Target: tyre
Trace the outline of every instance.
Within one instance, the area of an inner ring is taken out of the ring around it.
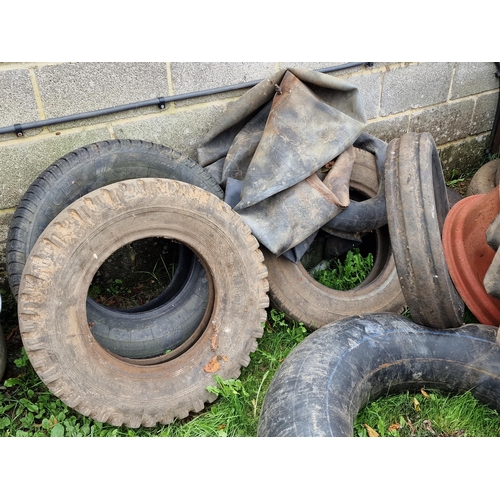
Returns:
[[[383,396],[406,391],[417,391],[423,388],[458,393],[469,391],[479,400],[500,411],[500,346],[496,341],[496,327],[476,324],[465,325],[455,329],[439,330],[417,325],[403,316],[379,313],[371,315],[351,317],[319,329],[299,344],[284,361],[276,373],[265,396],[259,421],[258,435],[276,437],[311,436],[353,436],[353,425],[358,412],[369,402]]]
[[[7,351],[6,340],[1,327],[0,325],[0,382],[2,379],[5,371],[7,360]],[[0,299],[0,313],[1,311],[2,305],[1,296]]]
[[[500,173],[500,158],[489,162],[479,168],[472,178],[467,190],[467,196],[478,194],[487,194],[498,185],[498,180]]]
[[[365,236],[362,241],[371,240],[374,256],[374,267],[363,283],[348,291],[339,291],[326,287],[315,280],[301,263],[295,263],[283,257],[277,257],[263,248],[265,263],[268,269],[271,301],[275,307],[285,313],[287,318],[302,322],[308,329],[313,330],[331,322],[356,314],[385,311],[399,313],[404,309],[405,303],[399,282],[393,258],[387,225]],[[378,190],[378,179],[374,156],[364,150],[356,149],[356,158],[351,177],[351,197],[356,192],[366,199],[375,196]]]
[[[450,209],[464,197],[460,194],[460,193],[449,187],[447,187],[447,196],[449,204]]]
[[[413,320],[419,324],[435,328],[446,328],[457,327],[463,323],[464,303],[457,291],[449,275],[442,246],[441,237],[444,220],[449,210],[448,198],[441,165],[433,138],[429,133],[408,133],[390,142],[387,151],[385,170],[385,187],[389,229],[392,247],[401,287]]]
[[[238,378],[242,366],[247,365],[262,333],[268,305],[266,271],[258,243],[240,217],[214,195],[200,188],[178,181],[148,178],[128,180],[98,189],[79,199],[65,209],[49,224],[35,244],[26,263],[20,285],[18,301],[20,331],[27,355],[41,379],[57,397],[79,412],[101,422],[132,427],[166,424],[202,410],[205,402],[214,400],[216,396],[206,390],[214,383],[214,373],[225,379]],[[102,262],[118,248],[133,241],[148,237],[161,237],[178,241],[191,249],[203,265],[209,285],[210,312],[204,324],[184,343],[167,355],[143,361],[116,356],[97,343],[87,319],[85,303],[90,282]]]
[[[122,180],[145,177],[170,178],[198,186],[222,198],[224,193],[212,177],[203,169],[192,161],[167,147],[147,142],[131,140],[115,140],[92,144],[78,149],[64,156],[39,175],[24,195],[14,214],[8,235],[7,250],[7,266],[9,282],[13,295],[17,297],[20,278],[29,252],[44,229],[60,211],[77,199],[98,188]],[[177,269],[171,282],[153,301],[128,310],[117,310],[101,306],[91,299],[87,301],[89,322],[94,323],[101,339],[110,349],[123,356],[140,357],[154,356],[166,350],[173,348],[161,334],[167,325],[171,325],[187,338],[195,330],[202,318],[207,305],[207,295],[202,293],[207,287],[202,267],[190,250],[180,246]],[[152,324],[153,334],[149,329],[150,341],[145,343],[144,334],[139,325]],[[129,313],[141,313],[135,320]],[[189,311],[184,313],[177,310],[184,307]],[[194,298],[199,300],[198,307],[193,302]],[[189,301],[185,305],[181,299]]]
[[[7,359],[7,353],[6,340],[1,327],[0,328],[0,382],[2,379],[5,371]]]

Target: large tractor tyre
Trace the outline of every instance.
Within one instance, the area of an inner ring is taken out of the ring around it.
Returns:
[[[375,239],[374,267],[363,283],[348,291],[339,291],[326,287],[314,279],[300,262],[294,263],[284,257],[277,257],[263,247],[266,264],[269,274],[270,297],[275,307],[285,313],[287,318],[302,322],[308,329],[313,330],[332,322],[352,315],[385,311],[398,313],[403,311],[405,304],[394,261],[387,226],[383,226],[367,236]],[[360,194],[366,199],[375,196],[378,190],[378,178],[374,155],[363,150],[356,149],[356,158],[351,177],[350,186],[351,190]]]
[[[469,391],[479,400],[500,411],[500,346],[496,341],[496,327],[476,324],[468,324],[455,329],[439,330],[418,325],[400,315],[378,313],[364,316],[354,316],[326,326],[313,333],[293,350],[278,369],[265,396],[259,421],[258,436],[283,437],[304,436],[340,437],[353,435],[353,424],[358,413],[369,402],[383,396],[409,391],[416,392],[423,388],[458,393]]]
[[[126,179],[152,177],[174,179],[200,187],[222,198],[224,193],[212,177],[196,163],[167,147],[147,142],[132,140],[113,140],[93,144],[80,148],[64,156],[39,175],[24,195],[13,217],[8,236],[7,251],[7,266],[9,281],[13,294],[17,297],[20,278],[28,255],[43,230],[60,211],[79,198],[98,188]],[[89,297],[87,302],[89,323],[95,323],[96,333],[106,346],[118,354],[135,358],[153,356],[175,347],[171,333],[163,337],[160,330],[170,323],[170,330],[178,330],[177,340],[189,338],[200,322],[207,307],[207,281],[200,263],[189,249],[180,244],[177,266],[171,282],[157,297],[147,303],[133,308],[120,310],[102,306]],[[150,325],[143,332],[141,325]]]
[[[464,304],[449,275],[441,239],[443,224],[449,209],[449,205],[444,177],[436,146],[430,133],[408,133],[390,142],[387,151],[385,167],[386,198],[388,215],[388,223],[392,247],[401,287],[413,320],[419,324],[435,328],[445,328],[456,327],[463,324]]]
[[[192,411],[198,412],[217,397],[206,388],[215,384],[214,373],[225,379],[238,378],[242,366],[247,366],[263,330],[268,305],[266,271],[257,241],[237,214],[227,204],[203,189],[177,181],[150,178],[124,181],[91,192],[64,209],[46,228],[34,246],[24,268],[18,296],[19,325],[23,343],[33,367],[50,391],[75,410],[96,420],[118,426],[136,427],[170,423],[174,418],[183,419]],[[174,240],[187,246],[196,254],[205,269],[209,285],[210,313],[203,326],[185,342],[170,353],[145,362],[116,356],[101,346],[94,336],[86,314],[86,301],[88,289],[94,275],[106,258],[123,245],[146,237],[161,237]]]

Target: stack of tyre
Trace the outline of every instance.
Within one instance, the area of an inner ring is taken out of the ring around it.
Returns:
[[[142,141],[114,140],[89,145],[63,156],[38,176],[23,196],[12,219],[7,245],[7,266],[11,290],[18,301],[19,321],[23,344],[35,370],[51,391],[69,406],[97,420],[130,427],[149,426],[187,417],[216,398],[206,390],[216,374],[224,379],[237,378],[257,346],[256,339],[262,336],[269,299],[268,271],[274,305],[312,329],[359,312],[402,311],[405,303],[395,268],[386,221],[377,217],[373,223],[360,220],[340,229],[357,233],[363,247],[376,255],[373,271],[358,289],[342,293],[325,287],[313,280],[301,263],[275,256],[261,247],[237,213],[222,201],[224,191],[207,170],[170,148]],[[175,273],[169,284],[154,300],[125,310],[108,307],[89,297],[89,287],[104,264],[118,250],[155,237],[176,248],[178,259]],[[358,200],[375,201],[385,214],[382,174],[373,154],[358,147],[350,185]]]
[[[167,147],[139,141],[117,140],[93,144],[79,149],[58,160],[40,175],[27,190],[14,215],[9,232],[7,254],[10,286],[18,301],[19,324],[24,346],[34,368],[50,390],[70,407],[99,421],[132,427],[149,426],[187,417],[191,411],[201,411],[206,403],[216,398],[205,389],[214,383],[214,372],[225,379],[238,377],[242,366],[247,365],[262,333],[268,304],[267,272],[258,243],[244,223],[222,200],[222,190],[205,169]],[[178,247],[178,265],[170,285],[153,300],[136,308],[120,310],[104,306],[88,296],[89,286],[103,263],[118,249],[150,238],[162,238],[164,242]]]
[[[442,359],[450,337],[472,339],[475,350],[480,337],[491,348],[493,329],[482,325],[461,327],[465,305],[450,279],[443,253],[441,230],[449,209],[449,197],[433,138],[425,134],[407,134],[385,146],[382,163],[368,150],[358,147],[350,181],[352,205],[336,223],[318,233],[322,256],[329,252],[326,242],[333,236],[353,235],[362,252],[374,254],[374,267],[362,284],[347,292],[333,290],[316,282],[301,263],[271,253],[258,242],[240,216],[223,201],[224,191],[207,170],[167,147],[141,141],[119,140],[102,142],[83,147],[56,161],[33,182],[18,206],[11,223],[7,249],[7,266],[12,293],[18,298],[19,324],[25,350],[40,378],[56,396],[81,413],[102,422],[133,427],[167,424],[201,410],[216,397],[205,388],[214,384],[214,373],[224,379],[237,378],[261,336],[269,302],[316,333],[304,341],[283,364],[266,397],[259,434],[264,435],[301,435],[315,417],[304,412],[302,430],[276,430],[273,422],[290,421],[289,408],[308,394],[315,409],[327,390],[337,394],[343,383],[334,376],[340,376],[359,393],[346,421],[368,400],[390,387],[401,389],[424,381],[446,387],[458,376],[466,389],[478,378],[462,377],[462,372],[450,370],[450,377],[442,381],[441,367],[426,360]],[[108,308],[87,294],[95,276],[116,251],[153,239],[175,250],[178,264],[168,286],[153,300],[128,309]],[[363,354],[353,362],[362,385],[343,368],[350,352]],[[455,342],[457,357],[451,363],[469,366],[464,349]],[[407,305],[415,323],[398,316]],[[320,359],[307,350],[316,345],[322,352]],[[381,374],[377,385],[364,371]],[[457,334],[439,332],[456,328]]]

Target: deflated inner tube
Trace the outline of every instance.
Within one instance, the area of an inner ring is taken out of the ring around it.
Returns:
[[[352,436],[354,420],[361,409],[369,402],[385,395],[423,389],[436,389],[453,393],[471,392],[477,399],[496,410],[500,410],[500,346],[496,341],[497,328],[485,325],[471,324],[453,329],[438,330],[418,325],[400,315],[378,313],[364,316],[355,316],[327,325],[313,333],[298,345],[284,361],[276,373],[265,396],[258,426],[258,436],[281,437],[305,436],[328,437]]]
[[[446,328],[459,326],[463,323],[464,303],[451,280],[445,258],[441,238],[444,221],[449,210],[446,186],[436,146],[431,135],[427,133],[408,133],[390,142],[387,151],[385,168],[386,198],[390,236],[397,270],[404,296],[413,319],[416,323],[436,328]]]
[[[354,143],[354,146],[359,150],[363,150],[374,155],[379,179],[377,193],[373,196],[363,201],[358,201],[352,200],[348,207],[325,224],[325,227],[334,230],[352,232],[362,232],[377,229],[387,224],[387,212],[385,198],[384,171],[387,143],[366,133],[362,133]]]
[[[168,147],[148,142],[132,140],[112,140],[91,144],[67,154],[41,173],[28,189],[17,207],[10,226],[7,245],[7,268],[12,292],[17,298],[19,283],[26,260],[37,239],[54,217],[74,201],[94,190],[118,181],[136,178],[165,178],[177,180],[197,186],[222,198],[223,191],[209,173],[191,160]],[[206,291],[206,279],[199,261],[190,249],[179,244],[179,258],[174,276],[169,285],[152,301],[130,309],[119,310],[101,306],[89,297],[87,301],[88,322],[96,324],[101,340],[116,354],[135,358],[155,356],[173,347],[168,345],[167,325],[189,337],[202,319],[207,306],[207,294],[200,294],[202,289]],[[156,339],[145,344],[140,324],[145,320],[155,332],[148,332]],[[177,309],[185,307],[186,311],[182,313]],[[192,302],[195,298],[198,302],[197,306]],[[189,314],[189,321],[185,320]]]
[[[321,284],[312,277],[301,262],[295,263],[283,257],[276,257],[266,249],[262,248],[269,274],[270,298],[275,307],[284,312],[287,318],[302,322],[306,328],[313,330],[331,322],[355,314],[385,311],[402,313],[405,304],[392,254],[391,245],[387,225],[367,234],[361,239],[369,245],[374,256],[374,265],[371,272],[361,284],[349,291],[340,291],[329,288]],[[356,149],[356,160],[353,168],[350,185],[353,192],[357,192],[363,200],[375,195],[378,189],[378,182],[374,156],[366,151]],[[307,253],[302,260],[308,257]]]

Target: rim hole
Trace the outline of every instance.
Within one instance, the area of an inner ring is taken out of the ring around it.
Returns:
[[[141,309],[151,303],[165,291],[174,282],[174,278],[179,267],[179,261],[184,247],[175,241],[159,237],[153,237],[134,241],[122,247],[108,257],[96,273],[89,288],[89,296],[98,303],[112,309],[128,310]]]

